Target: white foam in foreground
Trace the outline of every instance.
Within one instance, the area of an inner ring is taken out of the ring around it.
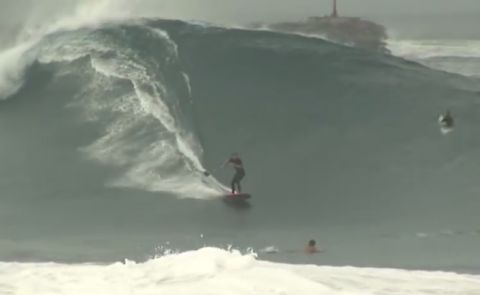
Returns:
[[[480,276],[466,275],[442,272],[409,271],[403,270],[345,267],[329,267],[301,265],[291,265],[257,261],[253,255],[243,255],[237,252],[230,252],[215,248],[204,248],[199,250],[166,256],[139,264],[132,263],[107,265],[68,265],[48,263],[36,264],[0,263],[0,294],[33,295],[61,294],[76,295],[94,294],[99,295],[113,294],[118,295],[155,295],[159,294],[166,295],[247,295],[252,294],[271,295],[327,295],[331,294],[354,295],[372,294],[391,295],[441,294],[450,295],[480,295]]]

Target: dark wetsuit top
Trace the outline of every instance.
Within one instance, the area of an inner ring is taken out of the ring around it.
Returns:
[[[234,168],[235,169],[237,174],[245,174],[245,169],[244,171],[242,160],[239,158],[230,158],[228,162],[233,164]]]

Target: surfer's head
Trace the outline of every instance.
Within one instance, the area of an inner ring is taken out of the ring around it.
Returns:
[[[319,251],[316,246],[316,241],[312,239],[313,240],[308,241],[308,243],[306,247],[305,248],[305,253],[309,254],[313,254],[319,252]]]
[[[239,158],[239,153],[235,152],[231,154],[231,158]]]

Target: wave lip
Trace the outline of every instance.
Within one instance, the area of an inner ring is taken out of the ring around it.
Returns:
[[[72,13],[51,19],[44,23],[32,23],[21,29],[16,37],[17,41],[14,46],[8,48],[0,52],[0,100],[6,99],[16,93],[22,86],[25,72],[32,63],[38,58],[36,50],[39,43],[49,35],[64,31],[70,31],[84,27],[92,27],[99,26],[108,22],[125,19],[128,15],[125,8],[129,3],[128,1],[118,0],[101,0],[79,3]]]
[[[31,43],[24,43],[6,50],[0,53],[0,101],[8,98],[17,92],[23,86],[25,72],[30,65],[34,62],[35,58],[30,50],[32,45]]]

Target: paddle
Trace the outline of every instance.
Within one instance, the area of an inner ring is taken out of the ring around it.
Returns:
[[[227,162],[223,163],[221,163],[223,164],[217,167],[212,170],[212,173],[208,172],[209,171],[204,171],[203,174],[208,177],[209,176],[213,173],[217,171],[219,169],[225,167],[225,166]]]
[[[204,171],[203,174],[208,177],[209,175],[210,177],[211,173],[207,171]],[[213,168],[212,173],[216,172],[219,168],[220,168],[222,167],[218,167],[214,169]]]

